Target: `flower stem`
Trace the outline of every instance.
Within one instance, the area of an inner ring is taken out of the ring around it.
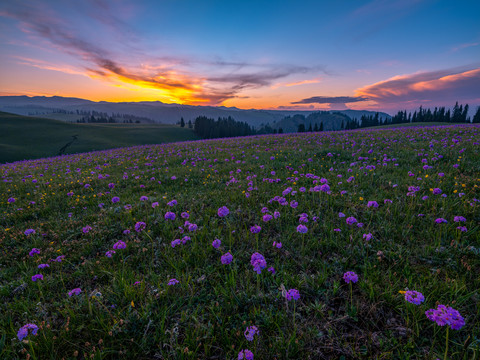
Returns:
[[[353,296],[352,291],[353,293],[352,288],[352,282],[349,283],[350,289],[350,306],[353,307]]]
[[[448,346],[449,333],[449,329],[447,326],[446,331],[446,347],[444,356],[444,360],[447,360]]]

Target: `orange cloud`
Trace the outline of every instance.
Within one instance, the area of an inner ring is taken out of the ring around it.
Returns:
[[[364,97],[374,101],[379,106],[384,106],[397,105],[407,103],[440,103],[471,100],[475,101],[480,99],[480,68],[466,70],[452,69],[430,72],[422,72],[406,75],[400,75],[360,88],[355,91],[356,96]]]

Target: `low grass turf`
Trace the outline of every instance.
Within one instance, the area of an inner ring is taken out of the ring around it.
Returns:
[[[72,136],[76,135],[77,139],[65,149],[65,154],[77,153],[138,145],[193,140],[199,138],[189,129],[171,125],[151,124],[72,124],[61,121],[36,117],[29,117],[0,112],[0,163],[11,162],[21,160],[56,156],[64,146],[73,140]]]
[[[480,126],[451,126],[275,135],[143,146],[0,165],[0,359],[238,359],[251,351],[256,359],[479,359],[480,349],[480,213],[479,208]],[[462,318],[436,317],[451,323],[440,327],[424,314],[441,303],[457,310]],[[422,292],[417,305],[406,301],[406,290]],[[343,276],[349,270],[359,275],[356,283],[345,283]],[[259,330],[250,342],[243,332],[253,325]],[[21,330],[27,323],[32,328],[28,334]],[[212,244],[216,238],[222,242],[217,249]],[[35,274],[43,276],[43,280],[32,281]]]

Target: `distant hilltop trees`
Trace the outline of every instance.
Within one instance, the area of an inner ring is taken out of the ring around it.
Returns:
[[[151,119],[146,117],[142,117],[129,114],[113,113],[110,116],[108,113],[93,111],[76,110],[76,114],[83,115],[81,119],[77,119],[76,123],[140,123],[154,123],[155,121]]]
[[[193,123],[193,129],[196,134],[202,138],[206,139],[243,136],[265,134],[270,134],[283,133],[282,129],[277,130],[268,125],[262,125],[259,129],[255,129],[251,126],[244,122],[235,121],[232,117],[222,118],[221,117],[217,120],[203,116],[198,116]],[[182,126],[182,122],[180,122],[180,126]],[[189,120],[189,126],[191,123]]]
[[[40,115],[46,117],[50,114],[58,114],[69,115],[61,118],[63,120],[75,123],[146,123],[155,123],[154,119],[130,114],[118,113],[113,113],[109,114],[105,112],[86,110],[68,110],[56,108],[46,108],[46,111],[32,111],[28,112],[28,116],[36,116]],[[79,116],[75,121],[70,119],[75,118],[74,114]]]

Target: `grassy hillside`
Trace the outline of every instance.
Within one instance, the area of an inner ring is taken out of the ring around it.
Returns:
[[[73,136],[76,136],[76,140],[64,150],[67,154],[146,144],[151,144],[180,141],[184,141],[197,139],[196,135],[189,129],[184,129],[170,125],[148,124],[72,124],[55,120],[23,116],[0,112],[0,163],[29,159],[46,157],[58,155],[61,148],[73,140]]]
[[[279,360],[479,360],[480,346],[480,212],[479,207],[480,125],[455,126],[270,135],[135,147],[29,161],[0,167],[0,359],[39,360],[133,360],[162,359],[183,360],[230,359]]]

